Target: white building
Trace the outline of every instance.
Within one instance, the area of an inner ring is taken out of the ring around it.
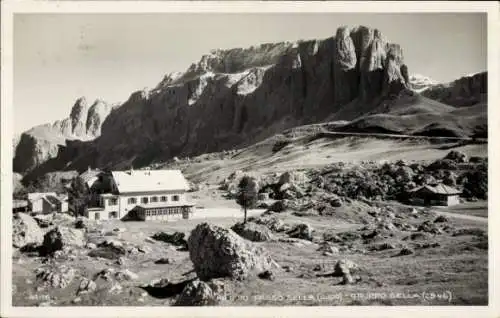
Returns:
[[[186,193],[189,189],[189,185],[180,170],[130,170],[128,171],[112,171],[110,175],[110,191],[103,193],[94,195],[94,203],[88,208],[85,216],[95,220],[118,219],[159,220],[173,220],[183,218],[187,219],[193,211],[194,204],[187,201]],[[104,176],[100,178],[102,183]]]
[[[36,192],[38,193],[30,193],[27,195],[28,201],[28,209],[32,212],[37,213],[41,213],[46,214],[54,212],[68,212],[68,200],[67,196],[63,195],[58,196],[55,192],[50,192],[42,193]]]

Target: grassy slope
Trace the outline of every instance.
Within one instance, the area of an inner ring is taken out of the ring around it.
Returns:
[[[375,132],[414,135],[470,137],[487,129],[487,108],[485,102],[470,107],[456,108],[416,94],[411,95],[403,94],[398,98],[394,100],[388,100],[373,104],[366,104],[357,100],[344,107],[330,118],[331,120],[346,119],[353,121],[337,129],[338,131],[361,132]]]

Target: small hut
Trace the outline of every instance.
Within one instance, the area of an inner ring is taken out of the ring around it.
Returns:
[[[462,192],[454,188],[441,183],[437,183],[439,184],[426,185],[413,189],[408,192],[410,202],[417,205],[421,205],[448,206],[460,204],[459,196]]]

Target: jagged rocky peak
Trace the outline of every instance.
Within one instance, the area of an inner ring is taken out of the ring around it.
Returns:
[[[59,150],[59,146],[65,146],[67,140],[83,140],[88,141],[100,136],[103,123],[112,110],[112,106],[100,99],[96,99],[90,106],[85,97],[81,97],[76,100],[71,109],[69,116],[61,120],[46,124],[36,126],[22,133],[15,145],[14,154],[14,171],[22,173],[25,173],[44,163],[48,160],[57,156]]]
[[[112,109],[111,105],[107,104],[107,103],[100,99],[96,99],[92,106],[88,110],[87,118],[86,123],[86,131],[87,135],[94,136],[99,136],[101,131],[101,126],[105,119],[109,114]]]
[[[88,105],[87,101],[85,97],[79,97],[72,108],[70,115],[71,123],[71,130],[74,135],[81,136],[86,134],[86,124],[88,112]]]
[[[397,44],[388,43],[378,29],[369,28],[365,26],[359,26],[352,28],[344,26],[337,29],[335,43],[336,47],[334,52],[335,56],[334,71],[336,104],[345,104],[358,97],[364,100],[368,101],[381,94],[391,94],[407,87],[408,77],[408,67],[404,64],[403,49]]]
[[[336,62],[339,66],[342,71],[347,71],[356,67],[357,63],[356,49],[355,48],[354,43],[350,35],[350,29],[346,26],[337,29],[336,36],[336,51],[337,57]]]

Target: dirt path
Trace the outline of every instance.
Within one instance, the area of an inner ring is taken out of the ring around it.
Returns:
[[[203,209],[197,209],[193,214],[192,219],[202,219],[219,218],[226,217],[243,218],[243,211],[239,208],[207,208]],[[251,209],[253,210],[248,210],[247,215],[248,217],[253,216],[257,216],[265,212],[265,209]]]
[[[476,216],[460,214],[456,213],[446,212],[434,210],[432,211],[436,213],[436,214],[441,215],[452,218],[458,218],[467,220],[476,221],[482,223],[486,223],[488,222],[488,218]]]

